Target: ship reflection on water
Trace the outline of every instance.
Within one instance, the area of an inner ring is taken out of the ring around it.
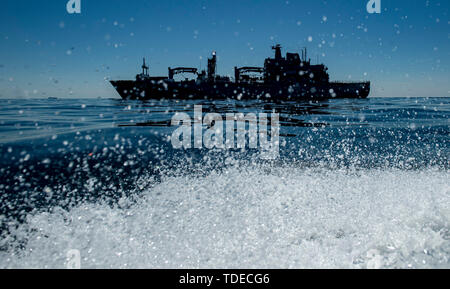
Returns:
[[[235,102],[237,101],[203,101],[201,102],[193,102],[186,105],[180,105],[180,102],[172,102],[171,111],[166,111],[168,117],[180,112],[191,113],[193,109],[194,103],[202,105],[203,113],[218,113],[222,115],[224,120],[226,114],[244,113],[254,112],[270,114],[275,113],[279,114],[280,124],[283,127],[324,127],[329,125],[327,122],[313,116],[337,115],[339,113],[332,110],[341,109],[334,104],[327,101],[280,102],[278,103],[255,101]],[[119,123],[118,126],[123,127],[171,127],[171,118],[158,120],[150,120],[133,123]],[[141,113],[146,113],[148,108],[154,109],[160,105],[158,101],[141,101],[136,103]],[[365,108],[364,103],[368,100],[362,99],[352,108],[351,102],[357,101],[353,100],[346,105],[344,100],[342,106],[355,111],[361,110]],[[128,105],[130,101],[117,101],[117,105]],[[362,125],[359,122],[354,125]]]

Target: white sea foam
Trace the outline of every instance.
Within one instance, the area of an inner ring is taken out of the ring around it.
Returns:
[[[0,253],[0,267],[65,268],[67,252],[72,249],[80,250],[82,268],[293,268],[355,268],[430,267],[450,268],[450,176],[448,171],[428,169],[419,171],[385,170],[337,170],[284,167],[249,166],[211,173],[207,177],[184,176],[166,178],[147,191],[132,205],[125,197],[116,208],[105,205],[83,204],[68,211],[61,210],[29,216],[27,224],[22,225],[15,234],[29,239],[24,247]]]

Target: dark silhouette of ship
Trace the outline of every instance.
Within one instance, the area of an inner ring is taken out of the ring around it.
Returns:
[[[137,75],[135,80],[124,80],[110,81],[123,99],[137,99],[141,100],[156,99],[205,99],[209,100],[222,99],[235,99],[239,100],[258,99],[270,101],[283,100],[288,101],[303,100],[318,100],[336,98],[367,98],[370,91],[370,82],[330,82],[327,66],[320,64],[313,65],[307,57],[307,50],[303,48],[301,58],[298,53],[287,53],[286,58],[282,56],[280,44],[272,47],[275,52],[275,57],[266,59],[263,67],[235,67],[235,73],[234,80],[225,76],[216,75],[217,57],[215,51],[208,60],[207,70],[199,72],[197,68],[184,67],[168,68],[168,77],[153,77],[149,75],[149,68],[144,61],[142,68],[142,73]],[[174,76],[181,73],[191,73],[196,75],[196,79],[187,79],[179,81],[174,80]]]

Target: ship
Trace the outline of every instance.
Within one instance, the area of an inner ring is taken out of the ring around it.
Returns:
[[[353,82],[331,81],[328,72],[328,68],[323,64],[312,64],[305,47],[301,50],[301,54],[288,52],[285,57],[282,56],[281,45],[271,46],[275,53],[274,58],[266,58],[263,67],[234,67],[234,79],[229,76],[221,76],[217,74],[217,55],[214,51],[207,64],[207,70],[200,71],[196,68],[190,67],[168,67],[168,76],[149,76],[149,69],[144,57],[141,74],[136,75],[135,80],[111,80],[110,82],[122,98],[126,100],[156,100],[185,99],[224,100],[228,99],[243,100],[288,101],[323,100],[337,98],[368,98],[370,91],[370,81],[362,82]],[[194,77],[190,79],[174,80],[177,74],[191,73]]]

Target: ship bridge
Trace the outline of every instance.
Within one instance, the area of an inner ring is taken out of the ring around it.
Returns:
[[[329,82],[329,76],[327,72],[328,69],[323,64],[311,65],[311,60],[307,56],[307,48],[302,49],[301,57],[298,53],[286,53],[286,57],[282,56],[280,44],[272,47],[275,52],[275,58],[266,58],[264,65],[264,81],[269,83],[274,82],[286,82],[290,83],[295,82]]]

